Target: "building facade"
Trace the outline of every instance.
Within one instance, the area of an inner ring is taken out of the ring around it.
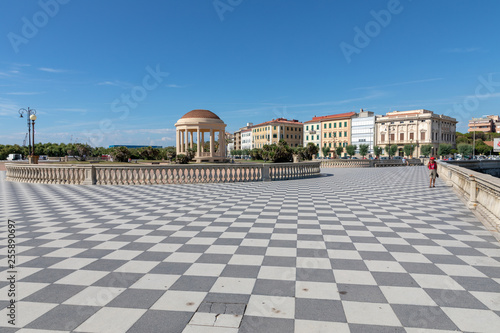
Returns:
[[[473,118],[469,121],[468,126],[468,132],[479,132],[490,133],[499,132],[500,128],[497,127],[500,125],[500,117],[497,115],[491,115],[478,118]]]
[[[320,150],[318,154],[319,156],[323,155],[321,151],[321,122],[317,120],[314,120],[315,117],[313,117],[313,120],[308,121],[304,123],[303,128],[303,134],[304,132],[303,138],[304,140],[303,145],[304,147],[308,145],[308,143],[312,143],[316,145],[319,149]]]
[[[396,155],[403,156],[403,147],[406,145],[414,145],[415,148],[413,156],[421,156],[421,145],[432,145],[431,155],[436,155],[439,144],[446,143],[456,147],[456,119],[448,116],[435,114],[434,112],[423,109],[418,110],[402,111],[392,111],[383,116],[377,116],[375,121],[376,135],[375,144],[384,148],[384,154],[388,155],[385,149],[387,145],[398,145],[398,150]]]
[[[375,133],[375,117],[374,113],[369,111],[364,111],[362,108],[359,113],[357,113],[352,117],[351,140],[351,144],[356,145],[356,154],[359,154],[360,145],[364,144],[369,145],[368,154],[373,154],[374,139]]]
[[[237,130],[239,131],[235,131],[233,135],[233,144],[234,142],[233,149],[236,150],[240,150],[241,148],[241,130]]]
[[[248,149],[252,149],[252,130],[250,129],[246,129],[248,130],[242,130],[241,133],[241,149],[243,150]]]
[[[290,120],[283,118],[273,119],[273,120],[256,125],[252,127],[252,148],[262,148],[264,145],[269,144],[278,143],[281,139],[285,140],[290,147],[297,147],[303,145],[303,124],[297,120]]]
[[[344,148],[342,156],[346,156],[345,147],[351,143],[351,119],[355,114],[355,112],[347,112],[349,113],[344,113],[312,118],[320,121],[321,133],[321,148],[326,146],[330,148],[330,152],[328,157],[335,157],[336,155],[335,149],[340,146]]]

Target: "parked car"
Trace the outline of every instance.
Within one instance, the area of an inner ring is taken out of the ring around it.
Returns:
[[[12,161],[16,160],[20,160],[22,159],[22,155],[20,154],[9,154],[7,158],[7,160]]]
[[[356,157],[351,157],[351,159],[359,159]]]
[[[393,159],[402,159],[402,157],[400,156],[394,156]]]
[[[386,160],[389,158],[385,156],[384,156],[379,158],[382,160]]]

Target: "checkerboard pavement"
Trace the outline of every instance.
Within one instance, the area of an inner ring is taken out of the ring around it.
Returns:
[[[7,324],[6,237],[1,237],[0,332],[223,332],[500,332],[500,244],[439,178],[434,189],[428,188],[427,171],[422,167],[364,169],[323,169],[323,177],[290,181],[159,186],[82,186],[30,184],[6,182],[0,173],[0,215],[2,219],[2,235],[6,235],[6,220],[16,221],[18,285],[17,327]]]

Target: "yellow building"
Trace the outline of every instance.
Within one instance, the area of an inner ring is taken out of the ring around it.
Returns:
[[[288,120],[284,118],[273,119],[273,120],[252,126],[252,148],[262,148],[264,145],[269,144],[278,143],[281,139],[285,140],[290,147],[295,147],[302,146],[303,140],[303,124],[297,120]]]
[[[346,156],[345,147],[351,144],[351,118],[356,112],[349,112],[340,114],[326,116],[320,117],[316,117],[321,123],[321,147],[327,146],[330,147],[330,152],[329,156],[332,157],[336,156],[335,149],[340,146],[344,148],[343,156]]]

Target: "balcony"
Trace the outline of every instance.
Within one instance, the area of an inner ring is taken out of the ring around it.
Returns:
[[[316,130],[311,130],[307,133],[312,134],[316,134]]]

